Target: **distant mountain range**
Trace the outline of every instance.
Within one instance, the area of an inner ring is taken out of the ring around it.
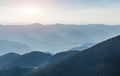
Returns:
[[[0,40],[0,55],[2,55],[10,52],[23,53],[29,51],[33,51],[31,50],[33,49],[28,46],[22,43],[14,41],[2,40]]]
[[[27,25],[8,25],[10,26],[2,25],[0,27],[0,39],[6,40],[13,41],[17,42],[22,43],[30,47],[35,50],[40,50],[46,52],[55,53],[63,51],[76,47],[80,46],[86,43],[97,43],[107,39],[115,36],[120,34],[120,26],[105,25],[101,24],[81,25],[72,25],[58,24],[48,25],[44,25],[36,23],[35,24]],[[28,52],[27,49],[26,51]]]

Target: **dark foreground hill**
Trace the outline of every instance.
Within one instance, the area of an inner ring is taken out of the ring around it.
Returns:
[[[113,38],[96,45],[96,46],[93,47],[84,51],[78,53],[66,59],[64,59],[55,65],[51,67],[52,66],[47,66],[47,67],[41,70],[39,70],[33,74],[31,75],[34,76],[120,76],[120,36],[116,36],[118,37]]]
[[[27,76],[30,72],[34,71],[34,68],[30,68],[20,67],[12,67],[14,68],[4,69],[5,70],[0,70],[0,76]]]

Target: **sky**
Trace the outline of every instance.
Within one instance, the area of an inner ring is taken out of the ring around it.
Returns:
[[[7,24],[27,24],[34,23],[51,24],[57,23],[72,24],[120,24],[120,0],[0,0],[0,23]]]

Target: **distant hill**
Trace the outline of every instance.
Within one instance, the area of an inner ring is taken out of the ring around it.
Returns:
[[[73,25],[75,24],[68,25],[62,24],[44,25],[36,23],[35,24],[27,25],[19,25],[21,26],[13,25],[6,26],[4,25],[0,26],[0,39],[3,39],[13,41],[19,42],[25,44],[29,46],[35,50],[42,50],[42,51],[55,53],[60,52],[66,50],[68,50],[77,46],[83,45],[83,43],[91,42],[92,43],[97,42],[97,43],[112,37],[120,34],[120,26],[108,25],[99,24],[83,25]]]
[[[32,52],[22,55],[7,65],[7,67],[13,67],[17,66],[26,67],[39,67],[43,65],[44,65],[44,64],[52,55],[46,53],[34,51],[35,52]]]
[[[49,66],[43,69],[38,71],[38,72],[33,74],[32,76],[120,76],[120,36],[116,36],[118,37],[113,38],[98,44],[95,46],[84,51],[82,51],[74,55],[73,55],[66,59],[64,59],[55,65],[51,67],[52,66]]]
[[[9,53],[7,54],[6,54],[2,56],[0,56],[0,69],[4,68],[4,66],[8,65],[10,63],[19,57],[20,57],[20,55],[15,53]]]
[[[31,51],[32,49],[28,46],[19,42],[12,41],[4,40],[0,40],[0,55],[2,55],[10,52],[23,53],[26,51]]]

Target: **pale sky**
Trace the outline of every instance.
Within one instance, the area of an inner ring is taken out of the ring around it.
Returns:
[[[37,23],[50,24],[57,23],[74,24],[100,24],[120,24],[120,0],[0,0],[0,23],[7,24],[24,24]]]

